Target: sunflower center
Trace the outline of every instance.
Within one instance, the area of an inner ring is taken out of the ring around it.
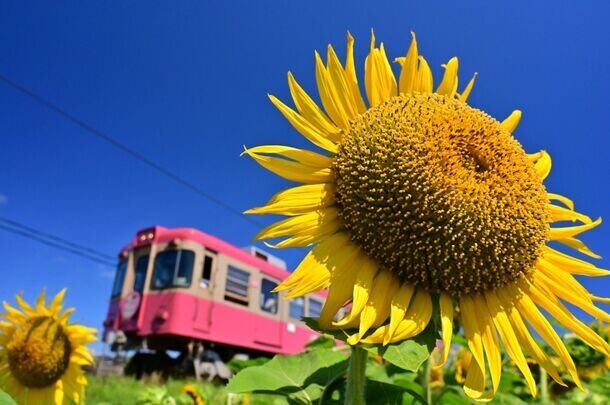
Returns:
[[[504,285],[529,272],[538,257],[547,237],[548,225],[545,190],[531,163],[519,143],[492,117],[457,100],[434,94],[411,94],[392,98],[372,108],[352,121],[343,139],[334,166],[340,215],[353,240],[368,254],[403,280],[433,291],[460,294],[478,292]]]
[[[15,331],[7,345],[9,367],[13,376],[22,384],[31,388],[41,388],[54,384],[68,368],[71,351],[71,346],[63,328],[57,321],[50,317],[43,316],[30,319]]]

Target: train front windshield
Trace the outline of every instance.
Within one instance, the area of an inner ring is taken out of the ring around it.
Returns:
[[[113,285],[112,292],[112,298],[117,297],[121,295],[122,290],[127,268],[127,260],[121,260],[118,264]]]
[[[155,258],[151,287],[155,290],[171,288],[187,288],[191,285],[195,256],[194,252],[189,250],[167,250],[157,254]]]

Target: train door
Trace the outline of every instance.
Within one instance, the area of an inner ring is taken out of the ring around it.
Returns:
[[[125,284],[125,290],[126,294],[123,297],[121,304],[121,318],[124,323],[122,327],[131,328],[136,327],[136,325],[141,308],[144,289],[149,263],[149,258],[150,248],[141,248],[133,251]]]
[[[216,285],[217,269],[217,253],[209,249],[205,249],[202,259],[196,268],[195,273],[195,284],[194,288],[196,292],[195,303],[195,309],[193,327],[194,331],[209,332],[212,321],[212,315],[214,292]]]
[[[276,347],[281,347],[283,327],[280,319],[279,302],[279,298],[278,293],[273,291],[278,285],[277,281],[266,276],[261,276],[259,299],[257,311],[261,315],[255,326],[255,334],[254,338],[255,342]]]

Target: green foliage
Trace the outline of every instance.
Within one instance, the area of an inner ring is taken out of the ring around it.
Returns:
[[[256,358],[244,360],[240,359],[233,359],[228,362],[227,365],[235,374],[246,368],[251,367],[262,365],[269,361],[270,359],[263,357]]]
[[[605,361],[605,355],[592,348],[575,335],[570,335],[564,336],[566,348],[577,366],[584,367],[588,367],[596,365]],[[606,340],[610,340],[606,333],[599,328],[593,327],[594,331]]]
[[[348,365],[348,358],[345,352],[349,352],[349,347],[345,346],[340,347],[330,346],[326,337],[310,347],[307,352],[290,356],[275,356],[271,361],[260,366],[251,367],[243,370],[230,380],[227,389],[232,392],[241,393],[249,392],[274,394],[283,397],[289,404],[311,404],[315,403],[332,404],[344,404],[345,376]],[[424,403],[422,387],[414,381],[415,374],[402,371],[388,372],[387,363],[382,358],[415,370],[429,356],[428,345],[422,337],[423,341],[409,341],[389,346],[389,350],[381,350],[377,347],[373,346],[367,348],[370,354],[368,362],[365,387],[367,404],[401,404],[408,398],[409,402]]]
[[[154,387],[148,387],[144,390],[139,393],[136,400],[136,405],[176,405],[177,403],[176,399],[172,396],[167,393],[167,388],[160,386],[156,386]]]
[[[379,355],[385,360],[404,370],[415,371],[426,361],[434,348],[437,335],[431,329],[427,329],[416,337],[396,344],[390,344],[385,346],[381,344],[368,345],[361,346],[371,353]],[[346,332],[342,330],[330,331],[323,331],[319,326],[315,318],[303,318],[303,321],[312,329],[319,332],[328,334],[339,340],[346,340]]]
[[[345,331],[334,331],[332,335],[323,335],[308,344],[304,353],[290,356],[277,355],[272,359],[263,358],[229,362],[230,366],[238,372],[225,387],[208,383],[189,382],[197,387],[207,404],[225,403],[259,405],[315,404],[342,405],[345,400],[346,373],[349,360],[350,346],[336,343],[338,338],[345,339]],[[427,378],[421,367],[427,360],[437,338],[434,332],[426,331],[416,338],[384,347],[380,345],[363,345],[368,354],[365,385],[366,404],[381,405],[427,404],[425,399],[430,395],[430,405],[464,405],[476,403],[466,397],[461,386],[455,379],[457,346],[467,343],[463,338],[454,339],[454,345],[448,362],[440,374],[435,375],[435,384],[425,384]],[[531,364],[530,369],[539,386],[538,398],[532,398],[521,374],[514,364],[504,354],[502,376],[498,391],[490,404],[517,405],[528,403],[571,405],[585,403],[590,405],[607,404],[610,391],[610,374],[607,369],[600,369],[600,376],[584,380],[585,392],[578,390],[563,370],[559,370],[569,387],[561,387],[549,379],[548,384],[549,400],[545,402],[541,397],[541,378],[539,365]],[[87,392],[87,404],[97,404],[184,405],[192,403],[191,399],[179,391],[188,382],[171,380],[164,386],[145,384],[125,377],[96,378],[91,376]],[[566,342],[571,349],[575,348],[567,337]],[[311,320],[306,321],[315,329],[317,325]],[[589,358],[589,354],[583,350],[584,358]],[[578,349],[573,352],[574,357],[579,353]],[[105,383],[105,388],[101,389],[101,382]]]
[[[335,339],[332,335],[322,334],[317,338],[309,343],[305,346],[306,350],[311,350],[325,348],[331,348],[336,346]]]
[[[9,394],[0,389],[0,405],[16,405],[16,403]]]
[[[249,392],[265,392],[286,396],[290,402],[301,403],[312,403],[318,400],[327,386],[346,371],[348,361],[345,355],[337,351],[326,349],[318,349],[292,356],[276,356],[266,364],[246,369],[239,373],[229,381],[227,387],[229,391],[240,393]]]
[[[423,333],[412,339],[410,339],[397,344],[390,344],[386,346],[380,345],[368,346],[364,346],[369,352],[380,356],[385,360],[404,370],[413,371],[417,371],[424,362],[429,358],[430,354],[434,348],[435,338],[433,334]]]

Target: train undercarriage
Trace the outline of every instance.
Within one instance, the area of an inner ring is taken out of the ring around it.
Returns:
[[[227,363],[233,360],[244,361],[252,358],[271,357],[274,353],[255,350],[210,342],[193,340],[192,338],[169,335],[157,335],[146,337],[131,336],[119,331],[108,342],[113,355],[104,359],[98,366],[97,373],[105,375],[112,374],[123,374],[132,376],[137,379],[153,379],[166,380],[171,377],[195,376],[199,380],[226,382],[233,374],[233,370]]]

